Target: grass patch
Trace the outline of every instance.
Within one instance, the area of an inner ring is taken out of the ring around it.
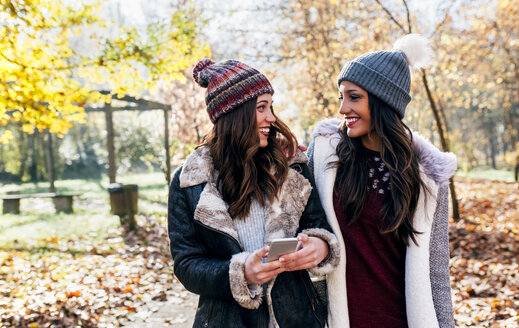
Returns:
[[[106,192],[109,184],[109,180],[107,176],[104,176],[100,179],[81,179],[59,180],[55,181],[55,185],[57,192],[80,192],[87,193]],[[167,189],[167,184],[163,173],[159,172],[152,173],[131,174],[118,177],[118,182],[125,184],[137,184],[140,189]],[[39,182],[35,183],[27,182],[28,183],[12,184],[6,184],[0,185],[0,194],[5,194],[10,191],[13,191],[23,193],[42,193],[49,192],[49,182]]]
[[[483,166],[481,167],[477,167],[466,171],[462,170],[458,170],[456,173],[456,176],[463,177],[478,179],[493,180],[495,181],[514,182],[514,173],[512,168],[494,169],[490,167]]]
[[[82,215],[74,214],[65,214],[61,213],[57,214],[47,213],[41,214],[31,213],[24,215],[4,215],[0,224],[0,248],[5,249],[32,249],[45,246],[50,243],[55,244],[62,240],[88,240],[88,244],[95,244],[104,240],[111,230],[118,228],[121,225],[117,216],[90,213]]]
[[[96,244],[109,237],[111,231],[120,227],[119,217],[110,214],[109,194],[106,190],[109,184],[107,176],[97,180],[57,180],[55,185],[58,192],[74,192],[83,193],[78,197],[74,197],[74,214],[56,213],[51,198],[37,198],[21,199],[20,204],[20,214],[3,214],[0,223],[0,249],[38,249],[61,240],[84,240],[81,245]],[[118,182],[125,184],[137,184],[139,189],[139,213],[166,216],[167,186],[163,173],[158,173],[135,174],[118,177]],[[9,191],[16,191],[22,193],[35,193],[48,192],[49,184],[45,182],[33,183],[12,184],[0,186],[0,194],[5,194]]]
[[[96,193],[105,190],[108,184],[102,179],[92,179],[88,180],[78,179],[72,180],[59,180],[55,181],[55,186],[58,193],[78,192],[87,193]],[[25,194],[30,193],[45,193],[49,192],[49,182],[39,182],[35,183],[27,182],[29,183],[13,184],[7,184],[0,186],[0,193],[5,194],[8,192],[17,192]]]

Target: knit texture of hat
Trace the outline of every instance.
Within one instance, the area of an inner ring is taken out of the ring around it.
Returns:
[[[343,81],[349,81],[361,87],[370,93],[375,95],[386,103],[397,112],[400,118],[404,117],[406,108],[411,99],[410,93],[411,79],[409,66],[416,68],[422,68],[428,65],[432,54],[428,40],[420,35],[416,34],[409,34],[396,41],[393,51],[380,51],[364,54],[345,64],[338,77],[338,86]]]
[[[196,64],[193,70],[193,78],[199,85],[207,89],[205,100],[206,99],[207,111],[212,122],[215,123],[218,118],[248,101],[266,93],[273,95],[274,91],[268,79],[261,73],[255,69],[239,61],[233,60],[229,60],[219,63],[215,63],[209,59],[203,59]]]
[[[406,108],[411,99],[409,94],[411,82],[409,66],[403,53],[399,51],[379,51],[362,55],[345,64],[339,75],[338,80],[339,86],[342,81],[349,81],[361,87],[370,93],[375,95],[386,103],[397,112],[400,118],[404,117]]]

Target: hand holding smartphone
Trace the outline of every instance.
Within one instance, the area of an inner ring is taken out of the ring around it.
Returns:
[[[266,262],[270,262],[273,261],[278,260],[280,256],[294,252],[298,250],[299,241],[295,238],[281,238],[277,239],[273,239],[269,244],[270,250],[266,258]]]

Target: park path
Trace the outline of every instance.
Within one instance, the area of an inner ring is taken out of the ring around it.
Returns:
[[[171,289],[167,291],[165,301],[153,300],[146,306],[152,311],[145,313],[136,312],[134,316],[130,317],[130,321],[125,322],[123,327],[130,328],[164,328],[168,327],[181,328],[191,328],[193,324],[196,308],[198,301],[198,296],[189,292],[175,279]]]
[[[122,327],[129,328],[191,328],[193,324],[198,300],[198,296],[186,290],[174,275],[170,272],[172,279],[168,281],[165,294],[160,299],[147,301],[145,305],[137,310],[137,312],[128,316],[128,320],[122,323]],[[148,203],[142,202],[140,206],[145,211],[152,212],[154,211],[167,213],[167,205],[160,203]],[[167,230],[164,226],[160,226],[156,232],[156,237],[160,242],[164,242],[167,235]],[[169,260],[171,255],[168,255]]]

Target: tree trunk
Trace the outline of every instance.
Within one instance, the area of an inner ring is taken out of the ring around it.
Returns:
[[[164,109],[163,111],[164,115],[164,134],[165,148],[166,164],[165,171],[167,183],[168,187],[171,181],[171,160],[170,155],[169,134],[169,115],[168,110]]]
[[[46,161],[47,174],[47,178],[50,184],[49,189],[51,193],[55,193],[56,191],[54,183],[55,183],[55,174],[53,154],[53,146],[52,135],[49,130],[47,130],[46,137],[45,149]]]
[[[422,69],[422,78],[429,102],[434,115],[443,151],[449,151],[449,145],[446,137],[444,133],[442,121],[434,99],[430,90],[425,70]],[[402,24],[400,24],[387,8],[382,4],[380,0],[376,0],[376,1],[384,11],[388,14],[390,19],[405,33],[412,33],[412,29],[411,18],[408,6],[406,0],[403,0],[407,15],[407,21],[408,27],[407,32]],[[451,196],[453,212],[453,217],[456,221],[460,219],[459,211],[458,202],[456,195],[454,182],[453,178],[449,178],[450,184],[449,184]]]
[[[497,169],[495,157],[496,157],[496,148],[495,141],[496,143],[494,136],[492,136],[489,141],[490,141],[490,149],[491,161],[491,165],[493,169]]]
[[[19,138],[20,138],[19,142],[20,160],[20,164],[18,172],[18,176],[20,177],[20,181],[23,178],[28,160],[29,152],[29,144],[28,146],[29,139],[26,134],[20,127],[19,132]]]
[[[439,112],[437,108],[429,87],[426,72],[422,69],[422,78],[423,82],[427,95],[435,120],[443,151],[447,151],[448,152],[450,148],[446,137],[444,133],[443,127]],[[454,180],[452,177],[449,179],[450,183],[449,185],[452,203],[453,217],[455,220],[459,220],[460,218],[458,202],[455,190]]]
[[[485,165],[490,166],[491,166],[491,152],[490,148],[491,148],[490,144],[487,144],[484,149],[485,157]]]
[[[37,165],[38,161],[38,151],[39,147],[37,147],[37,138],[39,134],[38,130],[37,130],[30,136],[31,150],[31,165],[29,166],[29,170],[30,182],[34,182],[38,181],[38,169]]]
[[[518,182],[519,180],[519,155],[516,160],[516,164],[514,172],[514,178],[515,182]]]
[[[105,113],[106,123],[107,139],[108,161],[108,169],[109,183],[116,183],[116,168],[115,153],[114,138],[113,115],[112,107],[110,103],[105,103]]]

